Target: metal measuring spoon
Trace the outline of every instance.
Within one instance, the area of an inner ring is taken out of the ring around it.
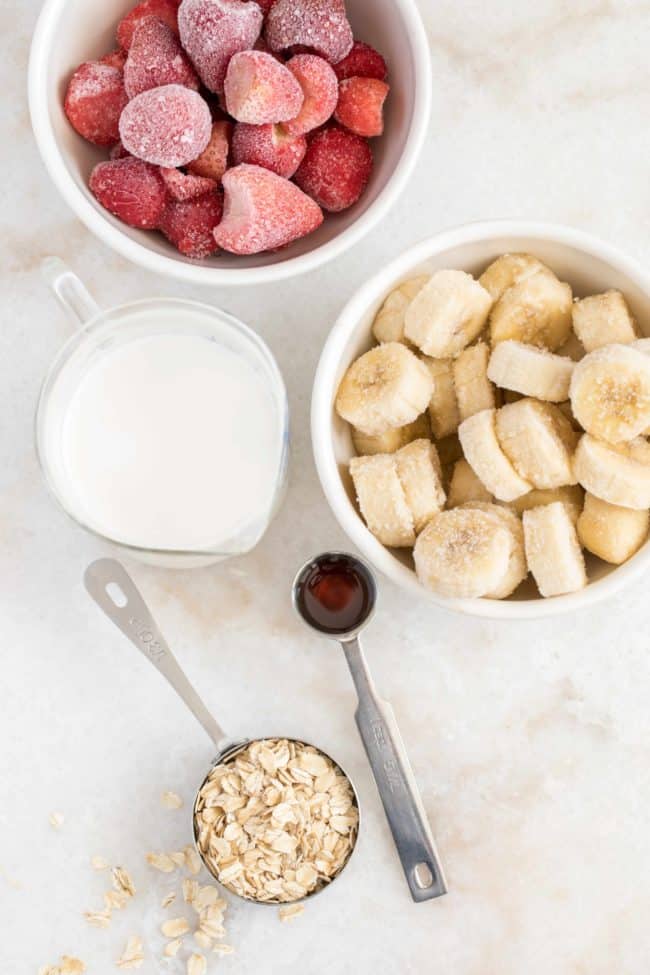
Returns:
[[[312,743],[277,735],[270,736],[266,739],[251,739],[237,740],[230,737],[211,714],[174,657],[139,591],[121,563],[108,557],[93,562],[84,573],[84,584],[91,597],[107,616],[167,680],[202,726],[216,747],[218,753],[197,791],[193,806],[193,832],[196,849],[206,869],[218,880],[217,875],[199,845],[196,815],[197,804],[204,786],[214,768],[230,761],[254,741],[282,738],[304,745]],[[327,757],[342,773],[349,782],[357,810],[359,806],[358,796],[353,783],[346,771],[326,752],[316,746],[312,746],[321,754]],[[262,901],[247,897],[228,887],[231,894],[256,903],[278,905],[279,901]],[[337,874],[331,877],[326,887],[330,887],[346,868],[356,845]],[[309,892],[307,898],[314,896],[327,888],[320,886]]]
[[[369,568],[359,559],[345,553],[329,552],[320,555],[306,563],[297,575],[293,585],[293,601],[297,612],[309,627],[341,644],[360,700],[355,716],[358,729],[366,751],[413,900],[419,903],[447,893],[444,875],[419,792],[392,708],[389,703],[378,697],[358,636],[373,614],[377,595],[375,580]]]

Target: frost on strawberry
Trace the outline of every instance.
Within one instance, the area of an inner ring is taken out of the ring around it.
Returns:
[[[319,56],[307,54],[301,54],[293,57],[288,61],[286,67],[295,77],[302,88],[304,99],[302,107],[298,115],[286,123],[286,130],[293,135],[304,134],[320,126],[330,119],[336,107],[339,93],[336,75],[327,61]]]
[[[235,54],[229,63],[224,84],[227,112],[238,121],[256,125],[283,122],[296,117],[302,108],[304,97],[300,83],[288,68],[271,55],[260,51],[248,51]]]
[[[222,217],[223,207],[221,194],[213,191],[196,198],[185,201],[170,200],[165,207],[160,222],[160,230],[181,253],[193,259],[203,259],[216,252],[218,248],[215,238],[214,232]]]
[[[234,165],[246,163],[263,167],[270,170],[287,179],[293,176],[305,154],[307,146],[306,138],[302,135],[294,136],[289,134],[284,126],[275,124],[259,125],[249,125],[245,123],[237,123],[234,130],[232,142],[232,156]]]
[[[124,82],[129,99],[147,90],[170,84],[178,84],[195,90],[199,89],[199,79],[177,36],[167,24],[155,17],[146,17],[139,21],[135,29],[124,70]]]
[[[266,169],[257,166],[242,164],[227,171],[222,178],[225,194],[223,219],[215,231],[215,240],[220,247],[234,254],[247,255],[278,249],[310,233],[322,223],[323,215],[318,205],[292,183]]]
[[[139,22],[144,18],[154,16],[166,23],[174,32],[178,34],[178,3],[173,0],[143,0],[128,13],[120,22],[117,29],[117,39],[123,50],[128,51],[130,47],[135,30]]]
[[[215,180],[187,173],[175,168],[161,168],[160,173],[170,197],[174,200],[181,202],[185,202],[215,191],[218,185]]]
[[[299,187],[323,208],[332,212],[338,212],[351,206],[358,200],[368,184],[373,166],[373,158],[368,143],[363,139],[337,126],[329,126],[315,134],[308,144],[306,155],[295,175],[295,180]]]
[[[130,226],[142,229],[157,229],[165,204],[167,195],[164,181],[156,167],[133,157],[99,163],[93,170],[90,179],[90,190],[102,206],[123,222]]]
[[[121,70],[108,64],[97,62],[86,62],[76,69],[70,80],[65,98],[64,109],[69,121],[77,132],[87,140],[97,145],[110,146],[119,140],[119,122],[121,114],[128,101]]]
[[[247,0],[183,0],[178,12],[178,19],[181,41],[185,50],[192,61],[204,85],[213,92],[222,92],[229,61],[236,53],[253,48],[262,30],[263,15],[258,3]]]
[[[231,121],[219,120],[213,122],[209,143],[202,153],[194,160],[189,163],[187,167],[188,171],[196,175],[220,181],[227,168],[230,145],[233,127]]]
[[[368,138],[383,135],[383,104],[389,92],[389,87],[385,82],[371,78],[352,77],[340,82],[338,103],[333,117],[350,131],[359,136]]]
[[[271,50],[275,52],[293,50],[297,46],[302,46],[324,57],[331,63],[338,63],[349,53],[353,45],[353,35],[347,16],[343,0],[276,0],[266,17],[265,36]]]
[[[169,168],[182,166],[197,158],[205,149],[211,139],[212,121],[208,106],[198,93],[179,85],[168,85],[143,92],[128,103],[120,118],[120,138],[125,149],[133,155],[150,163]]]
[[[338,79],[342,80],[352,77],[358,77],[375,78],[381,81],[385,81],[387,76],[387,67],[384,58],[372,46],[360,41],[355,41],[351,50],[347,56],[333,66]]]

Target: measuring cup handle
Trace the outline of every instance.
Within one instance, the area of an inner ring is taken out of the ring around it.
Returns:
[[[81,281],[59,257],[50,256],[43,259],[41,266],[41,272],[62,307],[76,325],[84,325],[100,313],[100,309]]]
[[[359,705],[355,718],[366,751],[413,900],[420,903],[446,894],[447,890],[445,879],[419,792],[392,708],[378,697],[358,639],[342,643],[359,698]]]
[[[140,593],[122,565],[114,559],[105,558],[93,562],[84,573],[84,582],[88,593],[109,618],[166,679],[186,704],[212,740],[220,753],[232,742],[210,713],[182,670],[169,648]]]

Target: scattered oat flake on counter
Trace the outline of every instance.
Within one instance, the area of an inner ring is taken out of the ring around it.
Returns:
[[[224,956],[236,953],[234,947],[228,944],[219,943],[214,945],[212,949],[213,953]]]
[[[113,885],[116,891],[123,891],[131,897],[135,896],[136,892],[135,886],[128,872],[122,867],[113,867],[112,873],[113,879]]]
[[[98,871],[102,871],[108,868],[109,864],[107,860],[103,857],[98,855],[91,858],[91,865],[93,869]]]
[[[199,874],[202,866],[200,857],[197,852],[193,847],[188,845],[184,849],[183,851],[185,855],[187,868],[190,873],[195,876]]]
[[[197,881],[189,878],[185,878],[182,883],[182,890],[184,901],[192,906],[199,891],[199,885]]]
[[[146,855],[146,860],[148,864],[158,871],[165,873],[171,873],[176,869],[176,865],[169,855],[164,853],[157,853],[151,852]]]
[[[65,956],[62,956],[60,969],[61,975],[83,975],[87,970],[84,962],[75,957],[63,955]]]
[[[212,940],[205,932],[205,931],[200,928],[195,930],[193,934],[194,939],[199,946],[200,947],[205,950],[210,950],[212,944]]]
[[[161,902],[161,907],[164,909],[168,907],[175,901],[176,897],[176,892],[170,890],[163,898]]]
[[[185,934],[190,930],[190,926],[185,917],[178,917],[180,918],[171,919],[162,923],[161,927],[161,931],[164,936],[170,938],[178,938]]]
[[[104,902],[105,910],[110,913],[114,910],[122,910],[130,898],[130,896],[125,890],[109,890],[104,895]]]
[[[111,918],[110,910],[105,910],[103,911],[88,911],[84,912],[84,916],[88,924],[94,927],[105,929],[109,926]]]
[[[61,828],[65,822],[65,818],[62,812],[55,811],[50,813],[49,818],[49,822],[53,829],[57,830]]]
[[[207,963],[205,957],[199,953],[194,953],[187,959],[187,975],[205,975],[207,968]]]
[[[38,975],[61,975],[61,970],[59,966],[55,965],[46,965],[41,967],[38,971]]]
[[[286,923],[291,921],[304,913],[305,908],[303,904],[297,903],[299,904],[293,904],[279,909],[279,917],[282,922]]]
[[[164,791],[161,797],[162,804],[166,808],[172,810],[180,809],[183,805],[183,800],[181,796],[172,791]]]
[[[177,938],[167,943],[164,950],[164,955],[167,957],[176,957],[179,951],[182,946],[183,942],[181,938]]]
[[[139,969],[144,961],[144,954],[143,943],[140,937],[136,936],[131,936],[128,940],[124,951],[117,963],[117,967],[121,969]]]

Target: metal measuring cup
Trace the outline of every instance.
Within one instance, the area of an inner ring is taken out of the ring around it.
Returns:
[[[233,739],[224,730],[210,712],[175,659],[142,596],[124,567],[116,560],[104,558],[90,564],[84,575],[84,584],[91,597],[107,616],[166,679],[200,723],[216,747],[218,753],[198,789],[193,804],[193,834],[196,850],[209,873],[218,881],[217,874],[204,854],[198,842],[197,807],[202,791],[215,767],[230,762],[247,747],[255,742],[283,738],[290,742],[309,746],[310,742],[276,735],[263,739]],[[296,898],[293,902],[313,897],[339,877],[349,862],[356,846],[357,833],[354,843],[346,860],[336,874],[307,894],[305,898]],[[312,745],[322,755],[329,759],[349,782],[355,807],[359,810],[359,799],[353,783],[346,771],[325,751]],[[255,903],[275,905],[291,903],[293,901],[261,900],[245,896],[227,886],[229,893]]]
[[[392,707],[378,695],[360,643],[360,634],[374,613],[377,591],[373,574],[365,563],[351,555],[328,551],[308,561],[297,574],[293,587],[293,604],[301,618],[312,630],[341,643],[357,693],[359,702],[355,717],[413,900],[421,902],[447,894],[446,883],[426,814]],[[319,604],[317,589],[326,585],[329,577],[330,587]]]

